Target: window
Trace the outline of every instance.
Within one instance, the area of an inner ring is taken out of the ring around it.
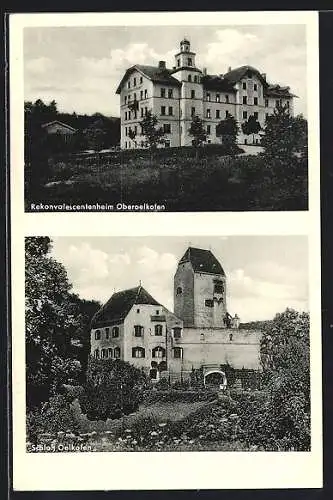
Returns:
[[[289,109],[290,103],[289,101],[286,101],[286,105]]]
[[[158,310],[156,310],[156,315],[159,315],[160,311]]]
[[[225,95],[225,102],[228,103],[229,103],[229,95]]]
[[[191,116],[192,118],[195,114],[195,107],[191,107]]]
[[[181,66],[180,65],[180,59],[177,59],[177,67]]]
[[[269,113],[265,113],[265,118],[266,120],[269,116]]]
[[[115,347],[114,350],[114,358],[118,358],[116,359],[120,358],[120,349],[119,347]]]
[[[178,347],[174,347],[176,348],[173,348],[173,357],[177,359],[181,359],[182,357],[182,348]]]
[[[142,347],[133,347],[132,350],[132,358],[144,358],[145,356],[145,349]]]
[[[218,283],[215,283],[214,288],[214,293],[217,293],[222,294],[224,291],[224,287],[222,282]]]
[[[196,75],[194,75],[194,82],[197,83],[197,79],[198,79]]]
[[[229,340],[232,341],[233,339],[233,335],[231,332],[229,335]]]
[[[105,330],[105,338],[108,339],[109,339],[110,333],[110,328],[106,327]]]
[[[177,287],[176,291],[176,295],[181,295],[182,293],[182,288],[181,287]]]
[[[216,117],[217,119],[220,118],[220,110],[216,110]]]
[[[134,101],[138,100],[137,99],[137,96],[135,92],[133,95]]]
[[[163,332],[163,326],[159,324],[157,324],[154,329],[155,331],[155,335],[157,336],[161,336]]]
[[[161,97],[164,98],[165,97],[166,89],[164,88],[159,89],[161,90]]]
[[[211,99],[210,93],[207,93],[206,96],[206,100],[208,101],[212,100]]]
[[[142,337],[143,335],[144,330],[143,326],[139,325],[135,325],[134,328],[134,333],[135,337]]]
[[[140,98],[142,101],[143,97],[143,90],[141,90],[140,93]]]
[[[161,106],[161,115],[165,115],[165,113],[166,107],[165,106]]]
[[[131,118],[131,113],[132,112],[128,111],[128,120],[132,119]]]
[[[166,134],[170,134],[171,132],[171,124],[169,124],[165,123],[164,125],[163,123],[163,132]]]
[[[227,118],[230,116],[231,116],[228,110],[226,110],[225,115],[226,119]]]
[[[173,336],[176,340],[177,339],[181,338],[181,328],[179,327],[174,327],[173,330]]]
[[[173,89],[168,89],[168,98],[172,98],[173,96]]]
[[[269,105],[269,100],[267,99],[265,99],[265,107],[268,107]]]
[[[214,305],[214,303],[212,299],[206,299],[205,302],[205,306],[208,307],[213,307]]]
[[[191,90],[191,98],[194,99],[195,97],[195,90]]]
[[[258,98],[256,97],[254,97],[254,105],[258,105]]]
[[[137,309],[136,312],[139,313],[140,313],[140,309]]]
[[[127,142],[125,142],[125,149],[127,149]]]
[[[125,111],[125,122],[127,119],[127,111]]]
[[[134,77],[133,81],[133,85],[135,88],[136,84],[136,77]]]
[[[243,111],[243,119],[247,119],[247,111]]]
[[[171,145],[170,141],[164,141],[164,144],[165,148],[170,147],[170,143]]]
[[[140,115],[142,118],[144,114],[144,110],[142,107],[140,110]]]
[[[108,357],[111,358],[113,357],[113,349],[112,348],[108,348]]]
[[[278,107],[280,103],[279,99],[278,101],[277,99],[275,102],[276,107]]]
[[[98,359],[99,357],[99,351],[97,348],[94,352],[94,357]]]
[[[144,98],[146,99],[148,96],[148,92],[146,88],[144,91]]]
[[[148,109],[146,106],[144,109],[144,114],[146,117],[148,110]]]
[[[116,338],[119,337],[119,327],[115,326],[114,328],[113,326],[112,333],[112,338]]]
[[[258,90],[257,85],[258,84],[254,84],[254,91],[257,91]]]
[[[155,358],[161,358],[165,357],[165,349],[162,347],[160,346],[158,346],[152,349],[152,357]]]
[[[220,94],[216,94],[216,102],[220,102]]]
[[[128,87],[129,89],[130,87],[130,80],[129,80],[127,85]]]
[[[188,81],[191,82],[192,82],[192,77],[190,73],[188,76]]]
[[[171,116],[173,115],[173,108],[174,107],[170,106],[168,108],[168,115]]]
[[[188,58],[187,62],[188,64],[188,66],[192,66],[192,58]]]
[[[208,109],[206,111],[206,116],[207,118],[211,118],[211,111],[212,110]]]
[[[140,80],[140,84],[144,83],[143,82],[143,79],[141,75]]]
[[[137,135],[137,127],[135,124],[134,129],[134,134]]]
[[[246,82],[244,82],[242,83],[242,87],[245,91],[247,87],[247,86]]]
[[[101,358],[106,358],[108,353],[107,354],[107,349],[102,349],[101,352]]]
[[[124,102],[126,105],[127,101],[127,96],[125,96],[124,98]]]
[[[131,100],[131,96],[129,93],[128,98],[128,102],[129,104]]]
[[[247,104],[247,96],[243,96],[243,104]]]
[[[101,338],[101,332],[100,330],[96,330],[95,333],[95,340],[100,340]]]
[[[253,115],[256,120],[258,119],[258,112],[254,112],[254,114]]]
[[[207,134],[209,135],[211,132],[211,125],[207,125]]]

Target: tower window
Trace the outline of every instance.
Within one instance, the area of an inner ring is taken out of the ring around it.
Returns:
[[[158,324],[159,325],[155,325],[154,331],[155,329],[155,335],[158,336],[162,336],[163,330],[163,329],[162,325]]]
[[[113,326],[112,333],[112,338],[116,338],[119,337],[119,327],[115,326],[114,328]]]
[[[173,350],[173,357],[177,359],[181,359],[182,357],[182,348],[178,347],[175,347]]]
[[[214,303],[212,299],[206,299],[205,302],[205,306],[208,307],[213,307],[214,305]]]
[[[192,58],[188,58],[187,62],[188,64],[188,66],[192,66]]]
[[[182,293],[182,288],[181,287],[177,287],[176,291],[176,295],[181,295]]]
[[[195,97],[195,90],[191,90],[191,98],[194,99]]]
[[[198,76],[194,75],[194,82],[197,83],[197,77]]]
[[[192,82],[192,77],[190,73],[188,76],[188,81],[191,82]]]

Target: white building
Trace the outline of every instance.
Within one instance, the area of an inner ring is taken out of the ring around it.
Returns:
[[[189,41],[185,39],[180,42],[180,50],[175,56],[175,66],[168,70],[164,61],[159,61],[158,66],[135,65],[127,69],[116,91],[120,96],[121,140],[121,148],[128,149],[145,147],[145,137],[141,135],[140,122],[149,109],[156,116],[166,135],[165,147],[191,146],[193,139],[188,133],[193,116],[199,116],[204,122],[208,136],[207,143],[221,143],[221,138],[216,136],[216,125],[229,115],[233,115],[240,126],[251,115],[255,116],[263,129],[267,115],[272,114],[278,104],[287,105],[292,115],[294,95],[290,92],[290,88],[268,83],[265,74],[250,66],[243,66],[229,70],[226,74],[208,75],[206,69],[202,70],[196,67],[195,54],[191,49]],[[238,143],[257,143],[260,139],[260,134],[247,136],[242,133],[240,128]]]

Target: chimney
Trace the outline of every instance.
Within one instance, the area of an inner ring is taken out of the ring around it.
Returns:
[[[203,75],[206,76],[207,74],[207,69],[205,66],[203,69]]]
[[[228,72],[230,72],[232,69],[230,65],[228,68]]]
[[[166,62],[164,61],[159,61],[159,64],[158,65],[159,69],[165,69],[166,67]]]

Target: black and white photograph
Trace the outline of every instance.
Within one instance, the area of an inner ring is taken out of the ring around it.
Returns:
[[[82,452],[255,451],[311,451],[309,306],[308,293],[308,240],[306,236],[262,236],[196,237],[187,242],[183,237],[98,237],[26,237],[26,362],[27,452],[47,453]]]
[[[307,42],[311,26],[294,21],[296,24],[239,24],[152,26],[148,25],[56,26],[24,27],[23,32],[24,131],[24,169],[25,211],[30,212],[125,211],[138,212],[308,210],[308,89],[313,97],[317,87],[316,80],[309,81],[308,66],[315,67],[308,61]]]

